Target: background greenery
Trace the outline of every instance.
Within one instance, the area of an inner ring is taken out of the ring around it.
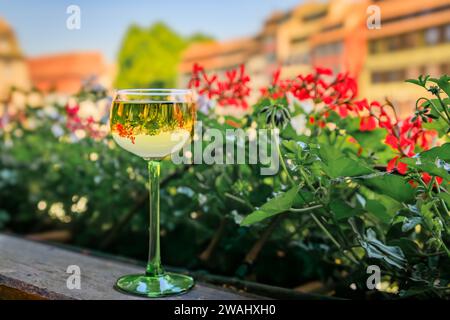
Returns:
[[[211,37],[199,33],[188,37],[181,36],[164,23],[158,22],[147,28],[136,25],[131,25],[128,29],[122,43],[118,56],[118,74],[115,81],[115,87],[120,88],[173,88],[176,84],[178,73],[178,68],[182,51],[190,44],[195,42],[212,41]]]

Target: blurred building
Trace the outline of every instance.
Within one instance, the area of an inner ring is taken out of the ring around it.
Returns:
[[[430,74],[434,76],[450,72],[450,0],[331,0],[327,2],[311,0],[301,4],[287,12],[275,12],[265,22],[260,32],[252,38],[235,42],[196,44],[185,52],[180,68],[181,85],[186,84],[193,64],[197,62],[211,72],[220,72],[234,65],[245,63],[255,89],[268,84],[274,69],[282,67],[282,77],[292,78],[299,74],[309,72],[313,66],[328,67],[337,72],[348,72],[357,78],[360,86],[360,95],[373,100],[383,101],[388,96],[396,103],[401,114],[409,113],[414,106],[413,103],[420,93],[417,88],[404,82],[405,79],[416,77],[420,74]],[[368,28],[373,11],[369,10],[371,5],[377,6],[381,15],[381,28]],[[228,61],[232,56],[233,64]]]
[[[416,86],[404,83],[405,79],[417,77],[421,74],[429,74],[435,77],[444,74],[450,74],[450,0],[433,0],[421,1],[417,0],[401,1],[379,1],[382,17],[382,28],[368,32],[368,51],[363,70],[359,77],[359,81],[361,89],[361,94],[373,99],[381,99],[386,96],[393,98],[402,113],[408,112],[414,105],[419,93],[423,96],[423,91],[418,92]]]
[[[254,40],[250,38],[243,38],[225,42],[219,42],[211,41],[200,43],[195,43],[186,50],[183,55],[183,59],[180,66],[181,74],[180,74],[182,82],[188,82],[190,78],[190,74],[195,63],[200,63],[205,69],[218,72],[222,72],[237,67],[248,60],[250,55],[251,49],[254,44]]]
[[[30,72],[31,81],[34,87],[45,92],[54,92],[62,94],[73,94],[78,92],[82,86],[84,82],[94,79],[98,83],[107,88],[110,88],[113,76],[114,69],[106,64],[101,53],[97,52],[72,52],[68,53],[56,54],[30,58],[27,61]]]
[[[25,59],[20,49],[18,42],[12,29],[4,20],[0,18],[0,104],[3,105],[8,99],[11,88],[29,89],[30,85],[28,70]]]
[[[282,66],[282,76],[288,78],[292,78],[300,74],[303,74],[311,70],[312,58],[311,40],[313,36],[321,30],[324,18],[328,13],[328,5],[322,2],[310,2],[295,8],[287,14],[285,19],[279,28],[278,32],[279,44],[277,52],[277,56]]]

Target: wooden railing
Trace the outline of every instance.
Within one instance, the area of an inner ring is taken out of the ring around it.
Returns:
[[[0,299],[95,299],[140,299],[133,296],[123,294],[113,289],[114,282],[120,276],[125,274],[142,273],[142,267],[116,260],[74,251],[9,235],[0,234]],[[167,298],[169,299],[194,300],[203,299],[218,299],[235,300],[261,298],[244,292],[239,292],[199,282],[188,294]],[[78,290],[76,281],[70,277],[77,273],[79,267],[80,285]],[[77,266],[72,271],[68,266]]]

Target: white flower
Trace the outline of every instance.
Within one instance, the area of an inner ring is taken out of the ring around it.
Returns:
[[[209,99],[204,95],[200,95],[197,100],[198,110],[203,113],[206,114],[210,111],[209,110],[214,108],[215,106],[215,104],[213,100]]]
[[[27,99],[26,95],[22,92],[18,91],[14,91],[12,94],[11,99],[11,103],[13,107],[12,109],[25,109],[27,101]]]
[[[303,110],[307,113],[309,113],[313,111],[315,104],[313,100],[311,99],[306,100],[302,101],[299,103]]]
[[[91,117],[96,121],[100,121],[102,115],[98,107],[94,102],[89,100],[85,100],[79,104],[80,107],[78,115],[82,118],[87,118]]]
[[[69,100],[67,96],[62,95],[58,95],[56,98],[56,103],[61,106],[64,106],[69,103]],[[75,103],[76,105],[76,100]]]
[[[44,114],[50,118],[51,119],[57,119],[59,115],[58,110],[52,105],[46,105],[43,109]]]
[[[27,98],[27,105],[33,108],[39,107],[42,106],[43,98],[41,94],[37,92],[34,91],[29,94]]]
[[[290,122],[292,126],[295,130],[297,134],[303,134],[306,128],[306,116],[303,114],[301,114],[292,118],[291,117],[291,122]]]
[[[58,138],[64,134],[64,131],[62,127],[58,124],[54,124],[51,128],[51,130],[53,134],[56,138]]]

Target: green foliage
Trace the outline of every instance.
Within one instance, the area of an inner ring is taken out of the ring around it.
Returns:
[[[178,73],[178,67],[182,52],[188,45],[194,42],[211,41],[211,38],[205,35],[197,34],[191,37],[185,38],[178,34],[162,22],[158,22],[148,28],[144,28],[137,25],[130,26],[123,40],[118,56],[118,74],[114,85],[119,88],[154,88],[175,87]]]
[[[293,205],[298,193],[298,187],[295,187],[290,190],[286,192],[281,194],[267,202],[259,209],[253,212],[249,215],[245,217],[241,224],[241,225],[246,226],[250,225],[263,220],[269,218],[273,216],[290,210]]]
[[[233,128],[228,120],[246,131],[262,127],[281,134],[272,147],[280,159],[280,170],[271,176],[262,176],[260,170],[264,164],[220,165],[192,164],[176,166],[167,161],[163,162],[161,194],[161,226],[163,261],[170,265],[187,267],[292,288],[311,280],[319,280],[330,285],[339,295],[365,297],[371,293],[365,287],[368,265],[380,265],[383,282],[398,290],[381,293],[386,298],[411,297],[449,297],[450,226],[448,182],[449,178],[450,143],[417,154],[413,159],[401,159],[409,164],[406,176],[387,172],[381,165],[396,155],[382,141],[381,131],[359,132],[354,119],[331,113],[328,119],[335,119],[336,128],[319,128],[308,125],[305,131],[296,132],[290,119],[293,114],[305,114],[300,105],[290,106],[284,98],[274,102],[267,98],[256,105],[253,113],[241,119],[198,113],[205,129],[216,128],[222,131]],[[145,260],[147,229],[146,174],[144,161],[116,147],[110,136],[100,139],[80,138],[65,128],[66,118],[63,106],[54,105],[58,115],[50,117],[47,108],[27,109],[26,121],[13,121],[0,135],[0,228],[25,233],[62,229],[70,231],[74,244],[137,258]],[[247,136],[243,147],[248,155],[250,140]],[[446,118],[439,117],[435,121],[446,127]],[[350,287],[351,283],[359,284],[357,294]],[[89,95],[80,95],[78,99],[94,99]],[[441,139],[447,141],[448,137],[441,131]],[[429,174],[429,181],[422,176],[425,171]]]
[[[416,107],[415,118],[420,117],[425,122],[431,122],[431,128],[436,129],[441,134],[446,134],[450,133],[450,75],[444,75],[439,78],[430,78],[430,76],[421,76],[417,79],[410,79],[405,81],[419,86],[427,90],[433,96],[432,98],[424,97],[419,98],[416,103]],[[437,121],[433,123],[432,120],[437,120],[439,119],[444,121]],[[430,82],[434,84],[429,85]]]

